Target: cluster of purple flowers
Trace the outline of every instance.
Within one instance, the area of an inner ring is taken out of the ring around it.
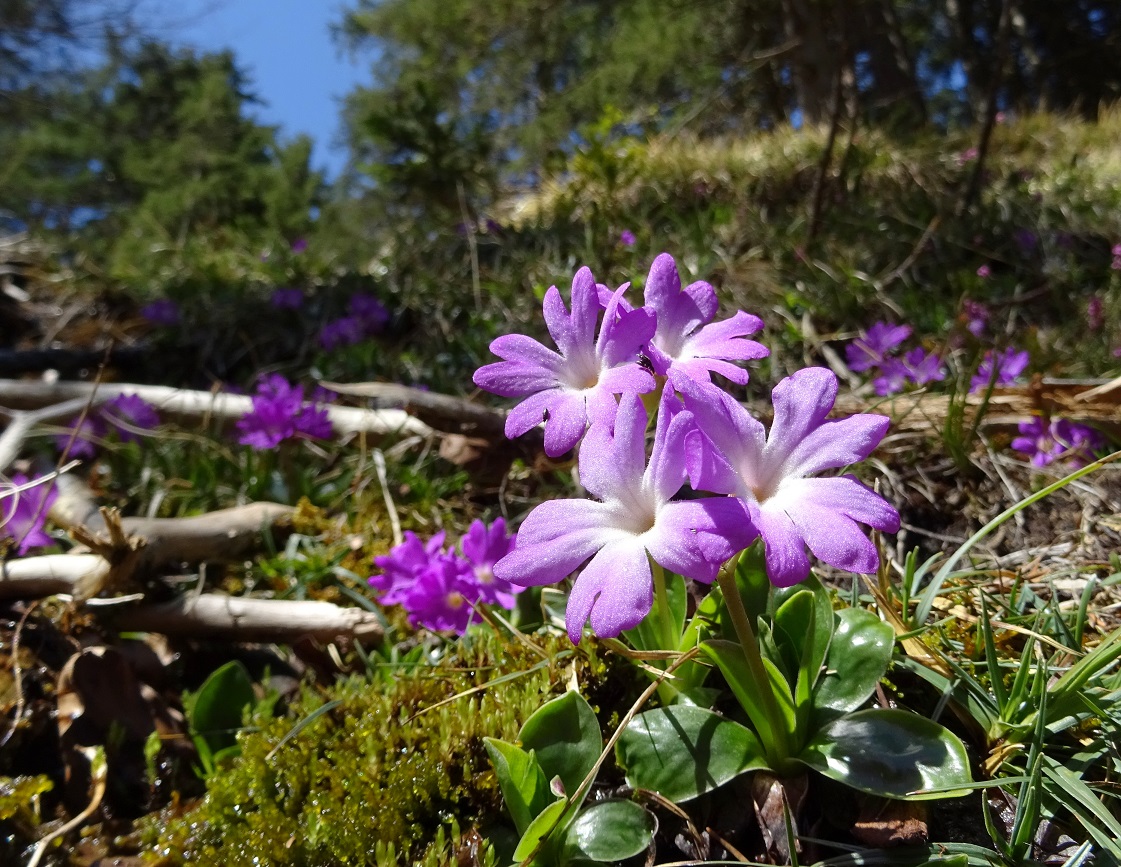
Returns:
[[[900,346],[912,333],[910,326],[877,322],[871,326],[863,336],[852,341],[845,347],[848,365],[853,371],[874,373],[873,385],[877,394],[886,396],[902,392],[909,383],[919,387],[945,378],[945,372],[939,357],[918,346],[913,348],[900,357],[894,355]]]
[[[550,500],[536,507],[522,522],[515,547],[493,566],[497,578],[524,586],[557,583],[579,569],[568,603],[566,620],[570,639],[578,641],[588,620],[598,636],[614,636],[637,625],[652,609],[654,576],[651,563],[697,581],[712,583],[723,563],[762,537],[770,581],[784,587],[806,579],[811,567],[807,552],[838,568],[869,574],[878,567],[877,549],[857,524],[894,532],[900,523],[897,511],[852,476],[814,478],[820,473],[866,459],[886,433],[888,418],[869,414],[827,421],[839,389],[835,374],[824,368],[806,368],[781,381],[773,390],[774,420],[769,433],[740,403],[711,381],[713,372],[742,385],[749,375],[738,363],[764,357],[769,351],[749,337],[762,329],[761,319],[742,311],[716,322],[718,303],[713,286],[700,281],[683,288],[673,258],[664,253],[656,258],[645,283],[643,307],[634,308],[623,298],[629,283],[614,290],[597,284],[590,270],[583,267],[573,279],[569,311],[555,285],[544,296],[544,318],[558,352],[525,335],[505,335],[490,345],[501,361],[478,369],[474,383],[498,395],[524,398],[509,414],[505,433],[514,437],[544,422],[544,450],[555,457],[581,443],[577,460],[580,482],[595,499]],[[648,415],[644,397],[657,412],[652,448],[647,456]],[[687,484],[693,493],[677,499]]]
[[[141,307],[139,314],[152,325],[163,327],[173,327],[181,323],[181,313],[178,303],[166,298],[153,301]]]
[[[438,631],[452,631],[462,635],[473,620],[477,620],[476,607],[481,604],[513,608],[516,594],[522,590],[495,576],[494,565],[514,546],[514,537],[508,535],[504,519],[498,518],[489,527],[480,520],[474,521],[460,543],[460,553],[445,545],[445,533],[441,531],[424,544],[413,532],[405,532],[405,541],[393,548],[389,554],[375,558],[375,564],[383,573],[368,579],[370,586],[379,593],[379,601],[385,605],[400,605],[406,610],[410,624]]]
[[[1111,267],[1114,270],[1121,270],[1121,243],[1119,243],[1114,245],[1111,249],[1112,258]]]
[[[971,379],[970,388],[971,393],[981,392],[990,387],[1005,387],[1013,384],[1028,366],[1030,355],[1026,350],[1017,350],[1013,347],[1008,347],[1001,352],[987,351],[976,372]]]
[[[388,310],[376,297],[363,293],[358,293],[350,297],[348,304],[348,315],[326,323],[319,332],[319,344],[325,350],[330,351],[342,346],[354,345],[379,333],[384,329],[389,317]]]
[[[69,457],[91,459],[96,456],[99,442],[113,432],[121,442],[138,442],[141,436],[151,435],[160,423],[158,414],[153,406],[135,394],[121,394],[102,404],[82,417],[75,418],[68,426],[67,432],[54,436],[56,446],[60,452],[65,451]]]
[[[276,309],[300,310],[305,302],[305,296],[303,290],[293,287],[280,287],[273,290],[270,297],[270,305]]]
[[[282,441],[293,438],[331,438],[332,428],[324,402],[329,400],[329,393],[318,389],[310,401],[305,401],[303,386],[290,384],[283,376],[272,374],[262,378],[252,399],[253,409],[236,422],[240,443],[261,451],[274,448]]]
[[[1034,466],[1043,467],[1057,460],[1064,460],[1077,469],[1095,459],[1095,454],[1105,448],[1106,441],[1103,435],[1093,428],[1064,419],[1047,420],[1040,415],[1027,422],[1021,422],[1018,426],[1019,436],[1012,440],[1012,448],[1027,455]]]
[[[47,514],[57,496],[54,484],[40,479],[32,480],[22,474],[13,474],[9,484],[0,485],[0,536],[13,539],[18,553],[22,555],[32,548],[50,546],[54,542],[43,529]]]

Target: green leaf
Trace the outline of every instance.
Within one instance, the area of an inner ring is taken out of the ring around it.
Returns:
[[[195,694],[185,700],[184,705],[192,734],[197,742],[201,740],[206,747],[199,752],[205,755],[216,755],[226,749],[237,745],[236,734],[243,724],[245,709],[252,706],[255,700],[252,680],[241,661],[234,660],[213,671]]]
[[[774,613],[772,634],[777,646],[781,661],[792,687],[796,682],[805,648],[808,643],[807,639],[812,633],[814,613],[814,600],[813,593],[807,590],[801,590],[784,601]]]
[[[885,672],[890,661],[894,643],[894,633],[891,627],[869,612],[861,609],[847,608],[836,613],[835,626],[825,663],[826,673],[820,678],[814,691],[813,704],[820,718],[829,718],[858,709],[871,696]]]
[[[1055,803],[1067,807],[1080,821],[1086,831],[1102,849],[1115,858],[1121,858],[1121,823],[1102,802],[1096,793],[1077,775],[1053,759],[1043,756],[1043,772],[1045,776],[1043,788]]]
[[[644,712],[633,719],[617,742],[616,756],[630,786],[655,791],[674,802],[686,801],[712,790],[747,771],[767,767],[761,744],[755,734],[744,726],[706,709],[684,704]]]
[[[923,717],[900,710],[873,709],[853,713],[835,720],[818,730],[797,759],[825,776],[858,790],[890,798],[924,799],[954,797],[968,794],[964,789],[925,794],[920,790],[971,785],[967,753],[960,740],[945,728]]]
[[[656,820],[650,812],[632,801],[611,799],[597,803],[584,810],[569,827],[565,835],[561,862],[583,861],[602,862],[616,862],[638,855],[649,847],[656,830]]]
[[[772,731],[772,722],[768,715],[766,705],[758,699],[762,690],[769,689],[769,683],[758,683],[744,657],[740,645],[735,642],[718,639],[713,639],[703,643],[701,649],[719,668],[736,698],[744,709],[759,735],[765,743],[774,743],[776,737],[781,738],[781,733]]]
[[[551,798],[547,780],[533,752],[527,752],[512,744],[493,738],[484,738],[485,745],[498,779],[504,800],[519,833],[524,833],[534,819],[548,804]]]
[[[547,839],[559,824],[567,804],[566,800],[561,798],[548,805],[530,824],[519,841],[514,853],[514,860],[518,862],[526,860],[537,850],[543,839]]]
[[[524,749],[535,751],[537,760],[546,778],[560,777],[567,795],[571,796],[594,766],[603,748],[602,734],[596,716],[587,702],[578,692],[570,691],[548,702],[532,714],[522,727],[519,737]]]

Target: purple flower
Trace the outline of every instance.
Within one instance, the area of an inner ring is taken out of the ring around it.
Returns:
[[[556,353],[524,334],[503,335],[492,342],[490,350],[503,361],[483,366],[472,377],[477,386],[504,397],[525,397],[508,415],[505,428],[507,437],[513,438],[545,422],[544,446],[546,454],[557,457],[575,446],[591,421],[612,419],[617,408],[614,395],[629,391],[643,393],[654,389],[654,377],[637,363],[639,354],[653,335],[656,326],[655,317],[646,310],[625,310],[620,303],[622,289],[618,290],[608,304],[598,336],[595,329],[601,312],[596,283],[591,271],[584,266],[573,278],[571,294],[571,314],[565,307],[558,289],[553,285],[546,294],[543,307],[547,327],[560,351]]]
[[[961,152],[955,156],[955,160],[958,166],[963,166],[977,159],[979,155],[979,150],[975,147],[971,147],[966,150]]]
[[[980,338],[985,331],[990,314],[988,307],[983,303],[965,299],[963,303],[963,311],[966,318],[966,328],[975,338]]]
[[[1095,295],[1089,299],[1087,306],[1087,323],[1090,331],[1100,331],[1104,325],[1104,305],[1100,296]]]
[[[928,353],[921,347],[915,347],[904,355],[902,362],[909,378],[915,385],[922,386],[934,381],[942,381],[945,377],[945,372],[938,356],[933,353]]]
[[[298,255],[306,251],[308,247],[308,242],[306,238],[302,237],[298,237],[291,242],[290,247],[291,252]]]
[[[171,327],[178,325],[181,320],[181,314],[179,306],[173,301],[167,298],[153,301],[141,307],[139,314],[151,324],[156,326]]]
[[[772,392],[775,414],[770,433],[735,400],[712,386],[690,384],[684,403],[695,416],[698,427],[688,435],[686,448],[689,476],[694,488],[729,494],[745,509],[742,520],[756,526],[765,541],[768,577],[776,586],[789,586],[804,580],[811,570],[806,547],[819,559],[835,567],[858,573],[872,573],[878,568],[878,552],[857,523],[892,533],[900,527],[898,511],[852,476],[812,478],[820,472],[853,464],[868,457],[884,436],[890,419],[873,413],[826,421],[837,397],[837,377],[825,368],[806,368],[779,382]]]
[[[464,560],[446,554],[435,558],[417,575],[403,602],[410,624],[438,631],[452,631],[462,635],[475,617],[473,604],[476,586],[473,581],[473,575]]]
[[[855,339],[845,347],[848,365],[854,372],[863,372],[883,363],[887,355],[912,334],[911,326],[904,325],[894,325],[884,322],[877,322],[868,329],[864,337]]]
[[[67,425],[67,432],[54,436],[56,448],[70,458],[92,459],[97,455],[98,441],[104,439],[108,432],[106,423],[96,411],[91,411],[83,418],[75,418]]]
[[[279,443],[287,439],[299,437],[310,438],[329,438],[332,433],[332,428],[325,408],[311,403],[305,403],[303,387],[299,385],[292,386],[284,377],[275,374],[264,377],[259,384],[257,392],[252,399],[253,409],[236,422],[236,427],[240,434],[238,441],[259,450],[275,448]]]
[[[117,432],[121,442],[138,442],[141,436],[151,434],[161,423],[156,409],[149,403],[135,394],[121,394],[103,404],[100,409],[100,414]]]
[[[1047,423],[1042,416],[1034,416],[1030,422],[1021,422],[1018,426],[1019,436],[1012,440],[1011,447],[1027,455],[1032,465],[1041,467],[1059,459],[1065,459],[1076,468],[1094,459],[1094,453],[1105,447],[1105,439],[1097,430],[1065,419],[1057,419]]]
[[[570,639],[577,644],[588,619],[597,636],[611,637],[637,625],[651,610],[653,601],[652,561],[685,577],[704,582],[713,582],[720,565],[758,535],[735,500],[721,497],[680,501],[671,500],[686,479],[681,450],[684,436],[693,424],[690,413],[672,411],[676,399],[668,392],[664,395],[648,466],[645,445],[647,414],[637,393],[631,392],[622,395],[613,430],[609,422],[597,421],[589,431],[580,453],[579,469],[582,483],[598,500],[551,500],[538,505],[521,525],[515,547],[493,567],[497,577],[525,586],[557,583],[583,565],[570,595],[565,619]]]
[[[625,229],[620,234],[619,238],[621,245],[629,247],[634,246],[636,242],[636,237],[632,231]]]
[[[1013,238],[1020,250],[1021,254],[1030,254],[1039,246],[1039,237],[1037,233],[1029,229],[1023,228],[1019,228],[1013,234]]]
[[[57,497],[57,492],[53,483],[38,479],[33,482],[24,474],[12,474],[10,488],[6,485],[0,488],[0,534],[15,540],[18,554],[23,555],[31,548],[51,546],[55,542],[43,529],[48,512]]]
[[[1107,443],[1105,437],[1094,428],[1064,419],[1052,420],[1051,429],[1052,435],[1061,450],[1059,456],[1067,460],[1073,467],[1078,468],[1092,461],[1097,453],[1104,449]]]
[[[1113,246],[1111,250],[1111,254],[1115,257],[1121,257],[1121,242]]]
[[[467,533],[460,541],[463,557],[471,567],[481,601],[490,604],[498,604],[507,609],[512,608],[515,602],[514,594],[522,589],[496,579],[493,566],[515,546],[516,536],[508,535],[504,519],[498,517],[488,528],[482,520],[475,520],[470,526]]]
[[[895,358],[886,358],[880,369],[880,375],[873,379],[873,386],[877,395],[884,396],[894,395],[903,391],[909,379],[909,372],[903,361]]]
[[[424,543],[412,531],[405,531],[403,542],[392,549],[389,554],[375,557],[374,562],[377,567],[382,570],[382,574],[369,577],[368,584],[381,594],[380,601],[386,605],[402,604],[406,593],[414,582],[417,575],[428,566],[433,558],[444,553],[443,548],[446,533],[440,531]]]
[[[364,336],[370,336],[380,332],[388,321],[389,315],[388,311],[381,301],[372,295],[364,293],[356,293],[348,300],[348,313],[363,326]]]
[[[494,577],[493,564],[510,549],[514,541],[507,536],[505,522],[499,518],[489,527],[477,519],[462,540],[463,556],[444,548],[445,533],[439,532],[424,544],[413,532],[406,532],[404,541],[385,555],[374,558],[383,574],[369,577],[369,585],[379,593],[379,601],[384,605],[399,604],[407,611],[410,624],[434,630],[450,630],[462,635],[474,617],[474,608],[479,603],[496,604],[508,609],[514,606],[516,593],[520,590]]]
[[[978,277],[984,279],[988,279],[991,275],[991,270],[990,266],[986,264],[982,264],[982,265],[978,267],[976,273]]]
[[[729,319],[713,323],[718,306],[715,290],[708,282],[698,281],[683,289],[674,259],[664,252],[656,257],[649,272],[644,291],[645,309],[656,314],[656,329],[646,352],[655,373],[676,379],[683,376],[706,382],[711,381],[711,373],[718,373],[739,384],[747,383],[749,376],[748,371],[731,362],[759,359],[768,355],[770,351],[757,342],[745,338],[761,330],[763,323],[759,317],[740,311]]]
[[[1056,458],[1061,449],[1051,436],[1051,427],[1041,416],[1034,416],[1031,421],[1019,423],[1018,430],[1020,435],[1012,440],[1011,446],[1014,450],[1022,452],[1029,456],[1032,465],[1041,467],[1050,463]]]
[[[991,351],[987,352],[971,382],[971,393],[981,391],[991,386],[1002,387],[1011,385],[1026,368],[1031,358],[1026,350],[1018,351],[1009,346],[1001,353],[995,354]]]
[[[274,290],[271,295],[270,300],[270,305],[277,309],[283,309],[298,310],[303,306],[305,299],[304,293],[300,288],[287,287],[289,288],[281,287]]]
[[[321,347],[325,350],[330,351],[342,346],[354,345],[362,341],[366,335],[365,329],[361,321],[353,316],[348,316],[326,323],[320,330],[318,340]]]

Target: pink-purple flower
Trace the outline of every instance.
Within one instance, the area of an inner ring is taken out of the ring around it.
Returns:
[[[1002,352],[987,351],[977,371],[971,379],[971,392],[982,391],[990,386],[1003,387],[1011,385],[1026,369],[1030,360],[1029,353],[1025,350],[1017,350],[1013,347],[1008,347]]]
[[[480,604],[497,605],[506,609],[514,608],[516,593],[521,590],[495,577],[493,565],[512,548],[515,539],[508,535],[505,522],[499,517],[489,527],[480,520],[474,521],[461,541],[461,554],[444,547],[445,534],[441,531],[423,543],[413,532],[406,532],[402,543],[393,548],[388,555],[376,557],[375,564],[383,572],[369,578],[369,584],[379,595],[382,605],[400,605],[407,611],[410,624],[438,631],[450,631],[463,634],[472,621],[479,620],[474,609]]]
[[[320,329],[319,342],[322,348],[329,351],[342,346],[354,345],[380,333],[384,328],[389,318],[389,313],[385,306],[375,296],[365,293],[356,293],[348,300],[348,315],[327,323]]]
[[[259,382],[257,392],[252,399],[252,410],[236,422],[239,442],[259,450],[274,448],[284,440],[301,437],[326,439],[332,435],[332,427],[325,407],[316,401],[305,401],[303,386],[290,384],[283,376],[273,374],[265,377]]]
[[[858,525],[862,523],[882,531],[896,532],[900,515],[885,500],[851,476],[815,478],[821,472],[850,465],[868,457],[885,435],[890,419],[881,415],[865,414],[827,421],[838,391],[837,377],[825,368],[806,368],[779,382],[773,391],[775,415],[769,434],[737,401],[710,386],[692,385],[685,394],[685,405],[696,416],[697,426],[687,440],[687,468],[694,488],[729,494],[744,508],[745,520],[756,526],[765,542],[767,571],[772,584],[787,586],[803,581],[811,571],[806,549],[831,566],[859,573],[874,573],[879,563],[877,550]]]
[[[116,432],[121,442],[136,442],[143,436],[151,435],[160,424],[159,414],[152,405],[136,394],[121,394],[100,405],[99,414]]]
[[[293,287],[281,287],[275,289],[270,296],[270,305],[277,309],[283,309],[298,310],[303,306],[305,299],[304,293],[301,289]]]
[[[520,526],[516,547],[493,567],[497,577],[525,586],[557,583],[582,566],[568,601],[566,624],[570,639],[576,644],[588,619],[596,635],[610,637],[635,626],[650,612],[653,602],[653,579],[650,560],[685,577],[711,583],[722,563],[757,537],[757,531],[734,499],[719,497],[674,501],[687,475],[683,455],[684,438],[693,425],[690,413],[672,411],[676,399],[668,392],[663,396],[654,444],[647,464],[645,442],[647,414],[637,393],[623,394],[615,422],[597,421],[588,433],[580,453],[580,481],[596,499],[549,500],[536,507]]]
[[[967,298],[963,303],[963,314],[966,320],[966,328],[974,337],[979,338],[984,334],[990,315],[988,307],[984,304]]]
[[[5,536],[14,540],[18,554],[24,555],[29,549],[53,545],[54,541],[43,529],[47,514],[58,495],[53,482],[37,479],[33,481],[23,474],[13,474],[10,480],[11,484],[0,487],[0,536]]]
[[[544,423],[544,447],[547,455],[559,456],[575,446],[584,435],[589,423],[599,420],[610,422],[616,412],[616,395],[629,391],[644,393],[654,389],[653,375],[638,364],[639,355],[655,332],[655,317],[646,310],[627,310],[620,304],[622,289],[615,292],[603,311],[593,273],[585,266],[573,277],[570,313],[555,285],[546,292],[543,308],[546,325],[559,351],[549,349],[533,338],[519,334],[503,335],[492,342],[490,350],[503,361],[483,366],[474,373],[474,384],[500,396],[525,398],[508,414],[505,430],[510,439]],[[604,318],[597,337],[596,329],[602,312]]]
[[[180,324],[181,316],[179,305],[170,299],[163,298],[153,301],[141,307],[140,315],[153,325],[165,327],[172,327]]]
[[[54,437],[57,449],[61,452],[65,451],[69,457],[91,459],[96,456],[99,444],[114,430],[121,442],[136,442],[143,436],[150,435],[160,424],[158,413],[152,405],[135,394],[120,394],[88,412],[84,418],[80,416],[70,422],[65,432]]]
[[[748,382],[748,371],[734,363],[767,357],[769,350],[747,337],[761,331],[763,324],[759,317],[740,311],[728,319],[712,322],[719,306],[715,291],[709,283],[700,280],[683,288],[674,259],[664,252],[656,257],[649,272],[644,290],[645,309],[656,314],[657,327],[645,353],[655,373],[676,380],[680,375],[708,383],[714,371],[739,384]]]
[[[1065,419],[1054,419],[1049,422],[1041,416],[1034,416],[1032,420],[1018,424],[1019,435],[1011,441],[1012,448],[1027,455],[1032,465],[1039,467],[1045,466],[1057,460],[1065,460],[1077,468],[1093,460],[1096,453],[1105,447],[1106,442],[1102,434],[1093,428]]]
[[[979,278],[984,279],[988,279],[991,275],[991,267],[987,264],[983,264],[978,267],[976,273]]]
[[[884,363],[889,354],[911,335],[912,331],[911,327],[906,325],[894,325],[881,321],[873,324],[867,331],[865,335],[852,341],[845,348],[848,365],[854,372],[864,372]]]
[[[630,229],[624,229],[620,234],[619,238],[621,245],[628,247],[634,246],[636,242],[636,236]]]

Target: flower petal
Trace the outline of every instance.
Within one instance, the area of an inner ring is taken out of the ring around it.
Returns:
[[[765,541],[765,557],[768,576],[773,585],[785,587],[799,583],[809,575],[810,563],[805,550],[805,545],[801,532],[788,514],[774,507],[773,497],[755,514],[755,521]]]
[[[513,549],[494,565],[493,572],[498,579],[524,586],[550,584],[563,580],[606,543],[617,537],[618,533],[605,523],[607,512],[603,504],[587,500],[553,500],[544,502],[535,508],[521,525]]]
[[[651,611],[653,602],[653,587],[650,563],[644,547],[638,539],[632,538],[615,542],[604,547],[592,559],[577,578],[571,592],[566,613],[566,624],[569,636],[574,644],[579,643],[585,622],[590,618],[593,631],[600,637],[616,637],[623,631],[634,627]]]
[[[780,381],[772,391],[775,416],[763,454],[763,460],[773,471],[777,469],[803,440],[824,421],[834,404],[838,389],[837,377],[830,370],[823,368],[805,368]]]
[[[558,457],[574,447],[584,435],[587,423],[587,411],[584,393],[558,388],[548,406],[549,416],[545,423],[544,450],[549,457]]]
[[[864,460],[872,453],[883,438],[890,424],[890,417],[867,413],[845,418],[825,421],[792,449],[783,466],[783,474],[798,476],[809,476],[827,469],[843,467]]]
[[[741,500],[725,497],[713,497],[701,499],[668,503],[659,511],[656,526],[642,537],[654,560],[667,569],[688,578],[706,583],[713,582],[721,565],[736,553],[750,545],[759,534]]]
[[[839,477],[790,480],[781,490],[779,495],[786,504],[796,499],[800,505],[789,507],[792,515],[807,502],[817,508],[830,510],[884,532],[895,532],[899,530],[900,518],[898,511],[881,496],[867,487],[850,474]]]
[[[561,395],[562,389],[558,387],[532,394],[510,410],[505,423],[505,434],[507,438],[512,439],[543,423],[546,411],[551,403]]]

